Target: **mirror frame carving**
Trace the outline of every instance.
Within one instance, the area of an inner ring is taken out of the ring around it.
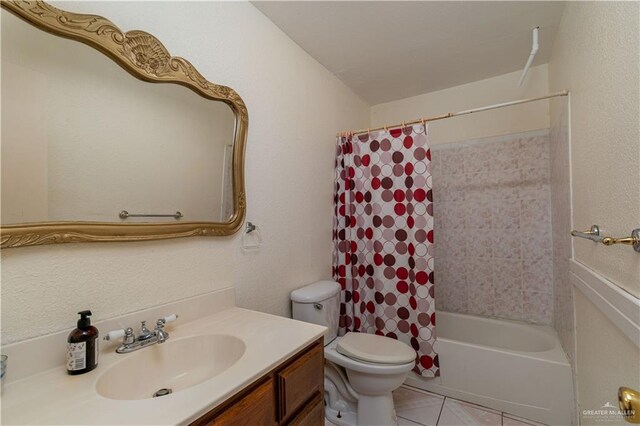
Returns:
[[[101,16],[68,12],[52,6],[40,0],[16,1],[1,0],[1,7],[39,29],[54,35],[78,41],[96,49],[110,58],[135,78],[152,83],[172,83],[181,85],[210,100],[225,102],[233,111],[236,119],[233,152],[233,184],[234,214],[228,222],[203,222],[128,224],[101,222],[45,222],[0,226],[0,248],[10,248],[59,243],[144,241],[196,236],[221,236],[230,235],[238,231],[244,220],[246,209],[246,199],[244,185],[244,158],[248,124],[248,111],[242,99],[232,88],[208,82],[185,58],[171,56],[161,42],[151,34],[138,30],[123,32],[111,21]]]

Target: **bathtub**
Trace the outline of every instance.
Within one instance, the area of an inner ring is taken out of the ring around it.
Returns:
[[[411,373],[405,383],[418,388],[474,403],[551,425],[571,425],[572,413],[574,409],[572,372],[555,331],[550,327],[532,325],[516,321],[500,320],[447,312],[438,312],[436,322],[437,339],[436,350],[439,354],[440,377],[429,379]]]

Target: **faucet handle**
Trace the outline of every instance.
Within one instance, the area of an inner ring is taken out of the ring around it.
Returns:
[[[165,318],[162,318],[157,320],[155,330],[155,334],[157,339],[157,343],[161,344],[165,342],[169,337],[169,332],[168,334],[165,330],[164,332],[165,321],[166,322]]]
[[[124,329],[114,330],[106,334],[103,339],[109,341],[117,339],[124,336],[123,343],[126,344],[131,344],[136,339],[133,333],[133,329],[129,327],[130,328]]]
[[[166,316],[163,318],[160,319],[164,322],[162,323],[166,323],[174,321],[177,319],[178,319],[178,315],[174,314],[172,314],[167,316]]]
[[[103,338],[105,340],[109,341],[117,339],[124,336],[125,334],[125,329],[121,329],[117,330],[114,330],[107,333]]]
[[[125,330],[125,333],[123,342],[125,345],[129,345],[132,344],[135,340],[135,336],[131,327],[130,327]]]

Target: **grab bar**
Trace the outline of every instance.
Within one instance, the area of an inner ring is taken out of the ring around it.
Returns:
[[[176,219],[177,220],[183,217],[183,214],[179,211],[173,214],[132,214],[125,210],[124,210],[119,213],[119,217],[124,220],[125,219],[132,217],[172,217]]]
[[[618,238],[600,235],[600,229],[598,225],[592,225],[589,231],[578,231],[574,230],[570,232],[572,236],[586,239],[609,246],[616,244],[631,245],[635,251],[640,253],[640,228],[632,230],[630,237]]]

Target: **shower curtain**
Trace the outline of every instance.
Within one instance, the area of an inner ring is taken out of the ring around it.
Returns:
[[[349,331],[372,333],[398,339],[412,346],[417,352],[414,371],[425,377],[439,376],[438,357],[434,349],[435,337],[435,313],[433,265],[433,223],[430,152],[427,139],[427,128],[420,123],[412,126],[338,138],[335,168],[333,277],[341,285],[340,328],[341,335]]]

